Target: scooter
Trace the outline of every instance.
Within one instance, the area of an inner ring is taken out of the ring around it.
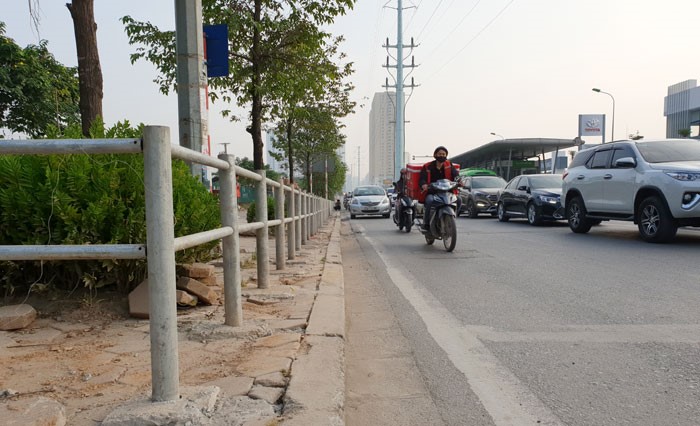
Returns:
[[[416,212],[416,206],[417,202],[409,197],[410,196],[403,194],[405,195],[397,196],[393,217],[394,222],[398,227],[400,231],[405,229],[407,233],[410,233],[413,225]]]
[[[455,221],[458,199],[453,190],[461,184],[458,181],[454,182],[446,179],[442,179],[430,184],[428,188],[428,194],[433,194],[434,200],[430,213],[424,210],[424,215],[429,214],[429,227],[427,230],[420,226],[420,232],[424,234],[427,245],[432,245],[436,239],[442,240],[447,253],[453,251],[456,245],[457,234]]]

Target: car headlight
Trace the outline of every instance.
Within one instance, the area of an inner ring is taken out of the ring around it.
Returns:
[[[354,198],[351,202],[351,205],[354,205],[359,206],[360,204],[360,203],[359,199]]]
[[[554,204],[558,203],[560,199],[560,197],[556,197],[540,195],[539,194],[538,199],[541,201],[545,203]]]
[[[692,172],[665,171],[664,173],[669,176],[677,180],[682,181],[694,181],[700,179],[700,173]]]
[[[383,198],[380,204],[384,205],[385,204],[389,204],[389,199],[385,197],[386,198]]]
[[[486,193],[479,191],[474,191],[472,192],[473,196],[478,197],[486,197],[487,195]]]

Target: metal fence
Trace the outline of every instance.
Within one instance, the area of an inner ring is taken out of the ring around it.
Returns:
[[[179,398],[179,388],[176,295],[176,271],[175,252],[220,239],[223,243],[224,295],[225,324],[231,326],[242,325],[240,233],[254,230],[256,235],[257,281],[259,288],[267,288],[269,281],[269,266],[268,233],[270,227],[278,227],[275,233],[276,269],[285,269],[285,237],[287,259],[294,259],[296,253],[331,215],[332,202],[275,181],[266,178],[264,170],[253,172],[235,165],[235,156],[228,154],[221,154],[215,158],[178,146],[171,145],[169,127],[147,126],[141,139],[43,140],[13,140],[0,142],[0,155],[26,154],[35,155],[62,154],[144,154],[144,184],[146,207],[147,242],[143,244],[69,245],[26,245],[16,246],[0,245],[0,260],[12,261],[23,260],[146,259],[148,275],[152,382],[152,400],[157,401],[173,401]],[[221,190],[219,194],[222,227],[176,238],[174,232],[172,178],[172,157],[219,169]],[[255,181],[256,222],[239,224],[236,191],[236,176],[244,176]],[[267,186],[274,188],[276,219],[267,219]],[[290,217],[285,217],[285,202]]]

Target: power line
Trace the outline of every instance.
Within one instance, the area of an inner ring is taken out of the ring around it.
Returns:
[[[515,0],[511,0],[507,5],[498,12],[494,18],[490,21],[471,39],[460,49],[435,72],[429,76],[425,81],[429,80],[436,75],[450,63],[465,49],[475,40],[491,25],[502,15]]]
[[[472,15],[471,14],[475,9],[481,1],[482,0],[477,0],[475,4],[472,7],[461,19],[453,29],[438,43],[435,45],[439,46],[443,43],[455,32],[468,16]],[[433,50],[432,50],[431,54],[427,57],[424,59],[426,60],[433,56],[437,50],[437,49]]]
[[[409,21],[404,28],[404,32],[406,32],[412,23],[417,13],[421,3],[422,3],[422,0],[418,2],[418,3],[415,7],[415,9],[409,20]]]
[[[421,30],[416,38],[420,38],[420,37],[430,22],[440,6],[442,4],[443,0],[440,0],[433,11],[428,20]]]

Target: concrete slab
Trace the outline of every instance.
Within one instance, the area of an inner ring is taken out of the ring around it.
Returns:
[[[65,407],[59,402],[49,398],[41,397],[26,400],[12,401],[0,405],[0,418],[2,418],[2,424],[6,426],[21,426],[42,425],[63,426],[67,424],[66,413]]]
[[[305,340],[310,347],[308,354],[300,354],[293,365],[291,379],[284,398],[285,404],[285,425],[338,425],[343,424],[343,412],[345,393],[343,342],[342,338],[336,337],[308,336]],[[318,374],[321,370],[324,374]]]
[[[288,373],[292,364],[292,360],[286,357],[272,356],[262,356],[260,357],[245,361],[236,366],[236,370],[243,375],[252,377],[256,377],[276,372]]]
[[[251,390],[254,383],[254,378],[245,376],[229,376],[204,383],[203,386],[214,386],[219,387],[221,392],[220,397],[245,396]]]
[[[175,401],[159,402],[153,402],[146,397],[129,402],[119,407],[108,415],[100,425],[104,426],[127,426],[141,424],[165,425],[170,424],[204,424],[208,419],[207,414],[213,411],[220,389],[216,387],[180,387],[181,398]]]
[[[345,314],[344,297],[341,295],[334,295],[320,294],[316,299],[309,321],[309,325],[306,330],[307,334],[325,336],[336,336],[343,337],[345,333]]]

